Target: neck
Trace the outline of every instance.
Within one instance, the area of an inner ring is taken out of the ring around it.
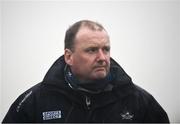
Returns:
[[[66,66],[65,69],[65,76],[66,80],[73,89],[82,90],[80,89],[85,89],[86,91],[99,92],[103,91],[106,86],[111,82],[112,78],[111,73],[108,74],[105,78],[96,80],[79,80],[76,76],[75,77],[72,73],[70,69],[70,67]]]

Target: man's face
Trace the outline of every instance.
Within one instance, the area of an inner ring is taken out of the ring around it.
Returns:
[[[101,79],[106,77],[110,69],[110,45],[109,38],[107,32],[103,30],[101,31],[98,30],[96,31],[91,30],[86,27],[82,27],[78,32],[75,38],[74,47],[74,49],[69,58],[70,58],[69,64],[71,68],[72,73],[80,80],[83,81],[87,81]]]

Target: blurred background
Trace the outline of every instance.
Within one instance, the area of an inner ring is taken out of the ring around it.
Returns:
[[[104,26],[110,35],[111,45],[111,55],[124,69],[131,77],[134,83],[145,89],[154,96],[167,113],[171,122],[180,122],[180,98],[179,94],[180,86],[180,2],[177,0],[125,0],[85,0],[87,1],[77,0],[72,1],[68,0],[56,0],[52,1],[48,0],[1,0],[0,5],[0,71],[0,121],[2,121],[10,106],[19,95],[34,85],[42,81],[45,74],[56,59],[64,53],[64,38],[66,29],[75,22],[83,19],[87,19],[99,22]]]

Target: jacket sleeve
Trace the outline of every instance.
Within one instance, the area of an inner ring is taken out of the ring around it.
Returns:
[[[147,107],[148,107],[145,115],[144,122],[153,123],[169,123],[169,119],[167,113],[165,111],[155,99],[152,95],[150,98],[150,100]]]
[[[32,90],[30,90],[26,92],[19,96],[11,106],[9,110],[3,120],[2,123],[11,123],[26,122],[32,122],[33,118],[33,112],[34,114],[32,106],[33,102],[33,98],[32,94],[33,94]]]

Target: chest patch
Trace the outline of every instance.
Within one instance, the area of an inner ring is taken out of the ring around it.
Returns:
[[[43,120],[48,120],[57,119],[61,118],[61,110],[56,110],[58,111],[50,111],[44,112],[42,113],[43,117]]]
[[[121,116],[123,120],[132,120],[134,116],[134,115],[127,111],[128,112],[121,113]]]

